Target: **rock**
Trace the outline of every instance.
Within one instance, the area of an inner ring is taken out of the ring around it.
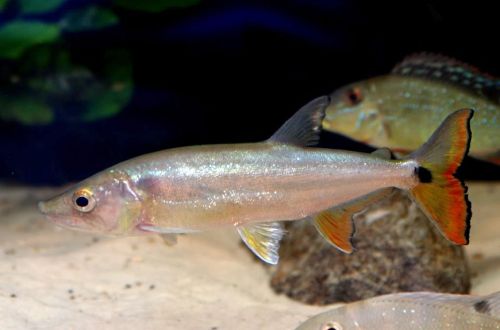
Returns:
[[[378,204],[372,206],[364,213],[355,216],[356,231],[353,240],[355,250],[350,256],[335,249],[320,236],[310,221],[290,222],[287,227],[288,233],[283,239],[280,254],[280,262],[272,277],[271,284],[274,290],[304,303],[324,305],[339,302],[349,302],[388,293],[407,291],[431,291],[457,293],[467,293],[470,288],[470,278],[463,248],[449,243],[419,209],[403,192],[398,192]]]

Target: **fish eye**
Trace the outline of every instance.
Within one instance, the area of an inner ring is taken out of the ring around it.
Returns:
[[[362,93],[360,88],[355,87],[349,89],[346,94],[348,104],[353,106],[359,104],[363,99]]]
[[[321,329],[322,330],[343,330],[343,328],[339,323],[335,322],[328,322],[328,323],[324,325]]]
[[[82,207],[82,208],[87,206],[89,202],[87,197],[81,196],[80,196],[76,198],[75,203],[77,206]]]
[[[89,212],[93,210],[95,206],[96,203],[94,198],[92,194],[89,190],[85,189],[81,189],[83,190],[76,191],[73,196],[73,205],[76,210],[82,212]]]

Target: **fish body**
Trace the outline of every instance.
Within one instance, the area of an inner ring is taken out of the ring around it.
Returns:
[[[470,154],[477,158],[499,163],[500,157],[500,81],[462,63],[446,58],[434,55],[418,55],[407,59],[397,66],[392,73],[347,85],[334,92],[323,123],[324,129],[342,134],[359,141],[377,147],[381,146],[406,153],[417,149],[424,143],[445,117],[457,109],[466,108],[476,109],[476,113],[471,123],[471,129],[474,134]]]
[[[314,148],[303,148],[291,145],[264,142],[251,144],[200,146],[173,149],[151,154],[116,166],[109,170],[128,178],[128,184],[136,193],[141,201],[148,204],[142,215],[149,225],[164,228],[174,228],[180,232],[199,231],[218,227],[246,225],[251,223],[301,219],[317,212],[345,202],[382,188],[391,187],[407,189],[415,184],[414,168],[418,165],[414,160],[391,161],[360,153]]]
[[[424,329],[428,330],[453,329],[459,330],[480,329],[500,329],[500,292],[488,296],[480,297],[467,295],[447,294],[428,292],[415,292],[413,293],[401,293],[384,295],[356,302],[346,304],[315,316],[304,322],[296,330],[357,330],[378,328],[383,329]]]
[[[470,209],[463,184],[453,175],[466,153],[470,137],[468,126],[473,110],[461,110],[450,116],[431,138],[431,148],[426,147],[412,157],[399,160],[390,160],[390,153],[383,150],[370,154],[307,147],[317,141],[328,98],[322,97],[312,101],[301,109],[267,141],[250,144],[196,146],[171,149],[141,156],[114,166],[85,180],[54,199],[39,204],[41,210],[51,220],[64,227],[112,235],[131,235],[154,233],[166,235],[169,245],[175,242],[173,235],[226,227],[235,227],[248,247],[267,263],[278,262],[278,248],[283,232],[279,221],[295,220],[312,217],[319,232],[337,248],[348,253],[352,251],[351,238],[353,232],[352,215],[363,210],[366,206],[387,196],[396,188],[409,191],[449,240],[457,244],[467,244]],[[433,204],[436,196],[442,196],[443,202],[438,205]]]

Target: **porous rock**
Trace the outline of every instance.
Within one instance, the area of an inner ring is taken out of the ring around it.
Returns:
[[[322,305],[338,302],[349,302],[389,293],[405,291],[429,291],[459,293],[467,293],[470,288],[470,278],[463,248],[452,244],[445,239],[413,202],[402,192],[398,192],[380,203],[370,206],[367,211],[354,217],[356,230],[353,240],[355,251],[349,255],[338,251],[323,239],[310,221],[297,221],[287,224],[287,234],[283,239],[280,251],[280,261],[272,277],[271,285],[276,292],[285,294],[291,298],[305,303]]]

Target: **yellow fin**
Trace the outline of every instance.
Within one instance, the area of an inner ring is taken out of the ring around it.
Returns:
[[[280,241],[283,235],[284,231],[281,225],[275,221],[271,223],[261,223],[245,226],[241,226],[237,228],[239,234],[246,245],[253,252],[261,259],[266,262],[272,264],[277,264],[279,259],[279,255],[278,253]]]
[[[314,224],[319,232],[327,241],[340,250],[346,253],[352,253],[353,249],[351,241],[354,231],[354,227],[352,217],[353,215],[362,211],[369,205],[377,202],[389,196],[394,190],[394,188],[384,188],[353,200],[339,205],[331,209],[321,212],[314,217]]]

